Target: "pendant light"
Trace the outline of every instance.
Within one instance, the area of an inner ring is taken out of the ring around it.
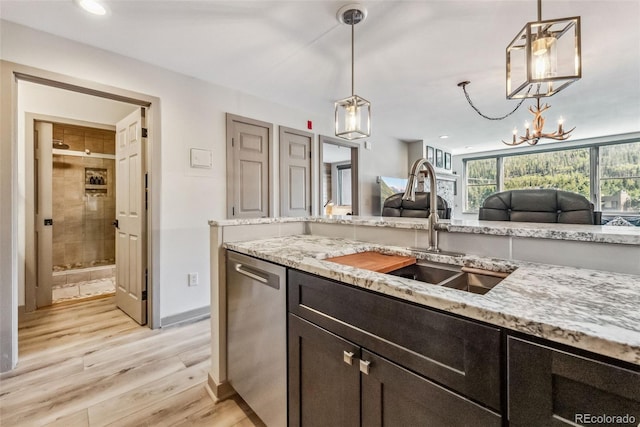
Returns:
[[[580,17],[574,17],[546,20],[542,21],[542,0],[537,0],[537,21],[527,23],[506,48],[506,90],[508,99],[532,98],[547,97],[553,95],[581,78],[581,48]],[[535,90],[530,90],[532,85],[536,86]]]
[[[362,5],[356,4],[351,4],[341,8],[337,13],[337,17],[340,22],[351,26],[351,96],[345,98],[335,102],[335,135],[344,139],[351,140],[363,138],[370,136],[371,121],[371,106],[370,102],[355,94],[354,71],[354,29],[355,25],[363,21],[367,15],[367,11]]]
[[[525,143],[536,145],[542,137],[560,141],[568,139],[575,127],[567,131],[563,127],[562,117],[558,123],[558,129],[551,133],[543,132],[545,120],[542,113],[551,107],[547,104],[541,105],[540,98],[552,96],[581,78],[581,45],[580,16],[542,21],[542,0],[537,0],[537,21],[527,23],[506,48],[506,99],[519,99],[518,104],[507,114],[495,117],[485,115],[474,105],[466,88],[470,81],[458,82],[469,104],[480,116],[489,120],[503,120],[515,113],[527,98],[536,98],[536,105],[528,109],[534,115],[533,128],[525,121],[525,136],[518,136],[518,130],[514,129],[511,142],[501,140],[504,144],[513,146]]]

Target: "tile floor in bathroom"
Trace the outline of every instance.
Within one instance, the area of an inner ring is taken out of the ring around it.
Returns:
[[[57,285],[52,286],[52,300],[53,304],[89,298],[94,298],[100,296],[107,296],[115,294],[115,277],[104,278]]]

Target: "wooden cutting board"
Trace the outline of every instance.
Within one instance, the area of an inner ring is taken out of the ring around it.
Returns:
[[[341,264],[383,273],[387,273],[408,265],[415,264],[417,260],[413,257],[397,255],[387,255],[371,251],[324,259],[327,261],[335,262]]]

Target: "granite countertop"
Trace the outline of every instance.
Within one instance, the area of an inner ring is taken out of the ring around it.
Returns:
[[[506,222],[502,221],[453,220],[440,220],[437,229],[444,232],[452,232],[535,238],[578,241],[617,244],[640,245],[640,227],[604,226],[573,224]],[[426,219],[419,218],[364,217],[358,216],[322,216],[318,217],[269,218],[230,220],[212,220],[208,223],[213,226],[226,226],[294,222],[310,222],[340,224],[359,226],[385,227],[426,230],[428,226]]]
[[[546,265],[462,255],[455,256],[414,252],[405,248],[313,235],[297,235],[242,242],[225,243],[226,248],[300,270],[488,323],[636,364],[640,366],[640,276],[551,265]],[[365,251],[379,251],[390,254],[411,255],[421,259],[497,271],[512,272],[509,276],[485,295],[478,295],[325,261],[325,258]]]

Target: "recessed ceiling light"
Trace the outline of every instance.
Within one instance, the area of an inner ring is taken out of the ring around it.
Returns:
[[[450,137],[447,135],[440,135],[439,138],[442,139],[446,139]]]
[[[106,15],[107,11],[106,7],[102,3],[97,0],[75,0],[76,4],[86,11],[92,14],[97,15]]]
[[[464,148],[468,150],[471,149],[475,148],[472,146],[465,146]]]

